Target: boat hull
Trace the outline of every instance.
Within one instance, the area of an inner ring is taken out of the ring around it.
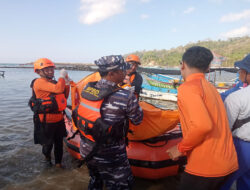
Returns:
[[[73,136],[73,135],[76,131],[73,126],[72,124],[71,115],[71,110],[67,108],[66,111],[66,115],[64,117],[65,124],[67,133],[67,137],[65,138],[64,139],[64,143],[66,146],[68,152],[75,158],[79,160],[82,160],[79,149],[80,145],[80,137],[79,133],[75,135],[75,137],[71,139],[68,139]]]
[[[150,90],[146,90],[148,89],[143,88],[140,94],[141,97],[154,99],[167,101],[171,101],[176,102],[177,100],[177,93],[170,93],[158,91]]]
[[[177,161],[172,161],[166,152],[167,149],[173,146],[178,144],[181,140],[181,132],[178,127],[165,134],[164,133],[165,137],[161,138],[157,137],[156,136],[156,140],[150,141],[146,140],[142,141],[130,141],[127,149],[127,153],[131,168],[134,176],[142,178],[151,179],[159,179],[164,177],[177,175],[179,171],[185,163],[185,158],[182,158]],[[73,128],[70,115],[72,110],[68,109],[66,111],[67,115],[65,115],[65,121],[67,133],[67,137],[63,139],[69,153],[75,158],[79,160],[82,160],[79,149],[80,145],[80,137],[79,133],[75,135],[75,137],[69,140],[68,139],[70,136],[71,138],[75,131]],[[155,139],[154,137],[150,140]]]
[[[134,176],[142,178],[151,179],[158,179],[167,177],[177,175],[179,171],[183,169],[183,165],[186,164],[186,158],[182,157],[176,161],[171,160],[166,152],[169,148],[173,146],[178,144],[181,140],[181,135],[180,131],[175,129],[179,133],[171,134],[171,132],[166,133],[161,137],[166,137],[154,142],[140,141],[136,142],[136,141],[129,142],[129,146],[127,148],[127,153],[133,174]]]

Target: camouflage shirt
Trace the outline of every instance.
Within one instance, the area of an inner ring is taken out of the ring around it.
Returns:
[[[138,101],[133,92],[132,92],[128,90],[121,89],[113,93],[105,99],[102,105],[101,110],[102,119],[110,125],[113,125],[122,120],[128,118],[134,125],[140,124],[143,118],[143,113],[141,108],[139,105]],[[117,85],[113,82],[103,79],[101,79],[96,85],[96,87],[101,88],[108,88],[108,86],[113,86]]]

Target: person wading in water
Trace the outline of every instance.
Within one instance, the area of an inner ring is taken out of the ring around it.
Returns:
[[[41,58],[34,62],[34,70],[41,78],[34,79],[31,84],[32,92],[32,97],[30,98],[29,105],[34,113],[33,119],[34,123],[34,144],[42,144],[42,152],[45,157],[45,162],[48,166],[52,166],[51,159],[51,152],[54,145],[55,166],[60,168],[62,167],[61,163],[63,154],[63,139],[66,135],[65,122],[64,124],[63,112],[67,105],[67,99],[69,92],[69,78],[67,73],[64,69],[60,71],[60,77],[58,81],[53,80],[54,76],[54,70],[55,66],[53,62],[46,58]]]

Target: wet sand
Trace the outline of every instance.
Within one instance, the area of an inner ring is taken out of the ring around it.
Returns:
[[[67,151],[64,146],[64,152],[63,165],[66,167],[63,169],[58,169],[54,167],[50,168],[46,168],[45,166],[41,165],[41,172],[37,175],[32,178],[26,180],[22,182],[21,181],[14,184],[9,184],[4,187],[3,190],[87,190],[89,180],[89,176],[88,171],[86,165],[82,165],[79,169],[78,165],[79,161],[71,157],[71,156]],[[176,176],[172,176],[161,179],[154,180],[135,178],[135,183],[132,190],[177,190],[179,183],[181,173]],[[236,190],[235,183],[231,189],[232,190]],[[42,158],[42,154],[40,157]]]
[[[64,170],[60,171],[56,170],[44,172],[32,181],[23,184],[9,185],[2,190],[86,190],[88,186],[88,176],[86,167],[72,170]],[[161,180],[156,180],[154,181],[136,178],[133,190],[175,190],[177,189],[178,181],[177,177],[171,177]]]
[[[86,190],[88,186],[89,178],[88,171],[86,165],[82,165],[79,169],[78,166],[79,162],[70,156],[66,149],[65,150],[63,164],[65,167],[65,169],[58,169],[54,167],[50,168],[45,168],[47,167],[40,165],[44,167],[39,174],[30,180],[28,179],[22,182],[18,182],[14,184],[9,184],[4,187],[3,190]],[[135,178],[135,182],[133,190],[177,190],[179,182],[179,176],[173,176],[162,179],[154,180]]]

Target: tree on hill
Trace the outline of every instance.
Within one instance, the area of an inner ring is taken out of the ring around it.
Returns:
[[[250,37],[246,36],[246,37],[231,38],[227,40],[223,40],[213,41],[214,40],[199,41],[195,43],[190,43],[184,46],[180,46],[169,50],[162,49],[164,50],[140,51],[134,52],[134,54],[138,55],[141,59],[142,65],[145,66],[156,66],[171,67],[178,66],[183,54],[187,48],[191,47],[192,46],[202,46],[208,48],[212,51],[226,58],[226,61],[222,63],[221,67],[233,67],[235,61],[239,60],[243,58],[249,53],[250,53]]]

